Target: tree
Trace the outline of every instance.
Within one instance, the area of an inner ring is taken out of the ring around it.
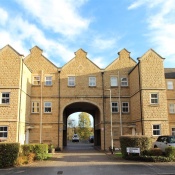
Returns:
[[[81,139],[86,140],[87,140],[92,133],[91,128],[91,122],[89,116],[89,115],[90,114],[83,112],[79,114],[78,129],[78,134]]]

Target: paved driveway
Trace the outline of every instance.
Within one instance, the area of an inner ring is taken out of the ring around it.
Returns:
[[[16,168],[2,169],[0,171],[0,175],[8,175],[6,174],[13,175],[56,175],[60,174],[67,175],[175,175],[175,163],[148,163],[128,161],[124,160],[120,158],[116,158],[112,155],[94,149],[93,144],[74,143],[70,143],[62,152],[54,154],[52,158],[48,161],[36,162],[28,166],[20,167]]]

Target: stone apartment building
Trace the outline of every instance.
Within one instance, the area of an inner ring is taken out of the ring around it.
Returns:
[[[130,53],[125,48],[118,53],[118,57],[109,65],[104,69],[100,68],[87,58],[87,54],[84,50],[80,49],[75,53],[75,57],[62,67],[58,67],[42,55],[42,50],[36,46],[31,49],[29,55],[25,57],[12,48],[11,46],[7,45],[0,50],[0,63],[1,67],[0,72],[0,137],[1,141],[27,143],[52,143],[57,147],[62,148],[67,145],[67,119],[69,115],[75,112],[86,112],[92,115],[94,120],[94,144],[101,146],[102,150],[107,149],[111,144],[111,127],[114,141],[114,146],[119,147],[119,136],[124,135],[145,135],[150,136],[154,139],[159,135],[175,134],[175,68],[164,68],[163,63],[164,59],[153,50],[149,50],[135,62],[130,56]]]

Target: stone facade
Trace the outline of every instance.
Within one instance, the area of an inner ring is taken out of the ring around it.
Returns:
[[[0,71],[0,130],[0,139],[7,142],[34,143],[50,143],[62,149],[67,143],[67,119],[69,115],[75,112],[86,112],[92,115],[94,120],[94,144],[101,146],[102,150],[107,149],[111,144],[111,118],[112,120],[112,133],[115,147],[119,147],[119,137],[122,135],[144,135],[151,136],[154,140],[158,135],[175,134],[175,69],[165,69],[163,65],[163,58],[151,49],[138,59],[138,63],[130,57],[130,53],[125,48],[119,52],[119,56],[109,65],[105,69],[101,69],[87,58],[87,54],[84,50],[80,49],[75,53],[75,57],[62,67],[60,69],[42,55],[42,50],[36,46],[31,49],[29,55],[25,57],[14,50],[11,46],[8,45],[0,50],[0,64],[2,65]]]

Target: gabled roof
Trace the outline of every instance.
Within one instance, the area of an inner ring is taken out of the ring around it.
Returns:
[[[165,76],[166,79],[175,79],[175,68],[164,68]]]
[[[14,49],[13,47],[8,44],[9,45],[7,45],[0,49],[0,51],[3,51],[5,49],[10,49],[16,54],[19,56],[23,56],[25,55],[21,54]]]
[[[143,57],[149,53],[150,52],[152,52],[162,59],[166,59],[162,57],[156,52],[152,49],[150,49],[140,57],[136,59],[139,60],[139,61],[143,59]]]

